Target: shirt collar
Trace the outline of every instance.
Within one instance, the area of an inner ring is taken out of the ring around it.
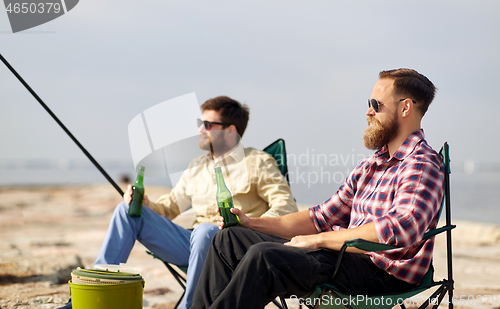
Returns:
[[[243,146],[240,140],[236,146],[228,152],[221,157],[219,157],[215,158],[214,162],[216,165],[223,160],[225,160],[226,164],[230,164],[237,163],[245,159],[244,147]],[[206,156],[207,160],[211,161],[211,155],[209,151]]]
[[[385,161],[393,158],[400,161],[404,160],[407,156],[411,154],[414,149],[425,137],[423,129],[420,129],[410,135],[394,154],[391,158],[388,158],[388,149],[387,145],[386,145],[375,153],[375,158]]]

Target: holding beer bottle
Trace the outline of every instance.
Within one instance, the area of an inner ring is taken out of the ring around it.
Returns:
[[[221,169],[221,167],[216,167],[215,170],[217,186],[216,200],[219,211],[219,215],[224,218],[224,227],[228,227],[233,226],[238,224],[237,218],[234,214],[230,212],[230,209],[234,207],[232,196],[225,184]]]
[[[133,187],[132,200],[131,200],[129,208],[128,213],[131,217],[140,217],[141,215],[143,201],[144,195],[144,187],[143,183],[144,173],[145,167],[141,166],[140,165],[138,174],[135,183]]]

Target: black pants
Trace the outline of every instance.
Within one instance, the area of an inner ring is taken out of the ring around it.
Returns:
[[[332,282],[330,279],[334,270],[338,255],[337,251],[325,249],[313,250],[291,247],[282,245],[288,240],[240,226],[236,226],[221,230],[215,235],[208,253],[194,296],[192,308],[217,308],[238,309],[247,308],[251,309],[262,308],[278,296],[289,297],[293,295],[303,297],[311,293],[317,284],[327,282],[331,283],[343,291],[348,291],[357,294],[371,294],[405,290],[413,286],[396,278],[379,268],[364,254],[345,253],[341,267]]]

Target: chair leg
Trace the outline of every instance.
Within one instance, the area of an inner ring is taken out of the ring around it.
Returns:
[[[454,309],[453,300],[453,285],[454,285],[452,280],[451,282],[447,288],[449,300],[448,303],[448,308],[450,309]]]
[[[163,261],[164,264],[170,272],[175,279],[184,290],[186,289],[185,283],[186,281],[183,277],[168,264],[168,262]]]
[[[184,291],[176,304],[173,309],[177,309],[181,302],[185,294],[185,291]]]
[[[288,309],[285,298],[284,297],[280,297],[280,299],[283,309]]]
[[[185,284],[186,280],[166,262],[163,262],[164,264],[173,276],[175,279],[183,289],[183,292],[181,296],[177,302],[173,309],[177,309],[181,302],[184,296],[186,291],[186,287]]]
[[[437,309],[441,303],[443,299],[447,292],[446,289],[443,289],[443,290],[439,295],[438,301],[433,303],[433,309]]]
[[[181,296],[177,302],[174,308],[175,309],[177,309],[181,302],[185,294],[186,288],[186,278],[184,277],[171,266],[168,262],[164,261],[160,258],[155,255],[150,251],[146,251],[146,253],[150,255],[154,258],[159,260],[163,262],[163,263],[169,271],[174,278],[182,288],[183,292]]]
[[[444,289],[444,286],[440,286],[425,302],[417,309],[424,309],[431,305],[433,300],[439,295],[441,295]]]
[[[286,307],[286,303],[285,302],[285,307],[284,307],[275,299],[273,299],[272,302],[275,306],[281,309],[289,309]],[[283,298],[280,297],[281,302],[283,303]]]
[[[287,304],[285,298],[281,297],[280,296],[280,300],[281,304],[279,303],[275,300],[272,301],[274,305],[281,309],[288,309]],[[299,309],[302,309],[302,303],[299,302]]]

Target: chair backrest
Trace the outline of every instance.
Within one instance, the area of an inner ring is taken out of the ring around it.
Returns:
[[[445,222],[446,224],[444,228],[447,228],[446,232],[447,254],[447,263],[448,277],[445,284],[447,287],[450,301],[453,297],[453,293],[454,285],[453,281],[452,260],[452,242],[451,229],[455,227],[451,223],[451,212],[450,189],[450,178],[449,176],[451,172],[450,165],[451,161],[449,155],[449,146],[446,141],[439,153],[443,156],[443,160],[445,169],[445,184],[443,200],[445,211],[446,209],[445,218]],[[451,305],[449,309],[453,309],[453,305]]]
[[[444,209],[445,211],[446,221],[445,226],[428,231],[424,235],[424,239],[428,239],[445,231],[447,232],[447,255],[448,269],[449,279],[452,276],[451,271],[451,229],[453,228],[451,224],[451,216],[450,193],[449,174],[451,173],[449,151],[449,146],[446,141],[438,153],[442,156],[444,167],[444,189],[443,196],[440,208],[438,215],[438,220],[441,216]],[[425,275],[420,284],[422,286],[431,286],[433,283],[433,269],[432,264],[429,272]]]
[[[284,140],[280,138],[272,143],[268,146],[263,149],[263,151],[264,151],[271,155],[276,161],[281,172],[287,181],[289,185],[290,185],[288,173],[287,158],[286,150],[285,146],[285,142]]]
[[[438,220],[441,216],[444,209],[445,211],[445,215],[446,223],[445,227],[432,230],[428,231],[424,234],[424,239],[428,239],[432,236],[439,234],[443,228],[451,225],[451,214],[450,195],[449,174],[451,173],[449,151],[449,146],[446,141],[439,152],[443,160],[444,168],[445,172],[444,177],[444,189],[443,196],[441,204],[438,215]]]
[[[449,195],[450,186],[449,185],[449,175],[451,172],[450,163],[451,161],[449,155],[449,146],[447,142],[446,141],[439,152],[441,156],[442,156],[445,170],[444,188],[444,192],[443,197],[441,208],[439,214],[439,219],[441,216],[442,212],[445,207],[446,210],[446,215],[450,214],[451,209]]]

